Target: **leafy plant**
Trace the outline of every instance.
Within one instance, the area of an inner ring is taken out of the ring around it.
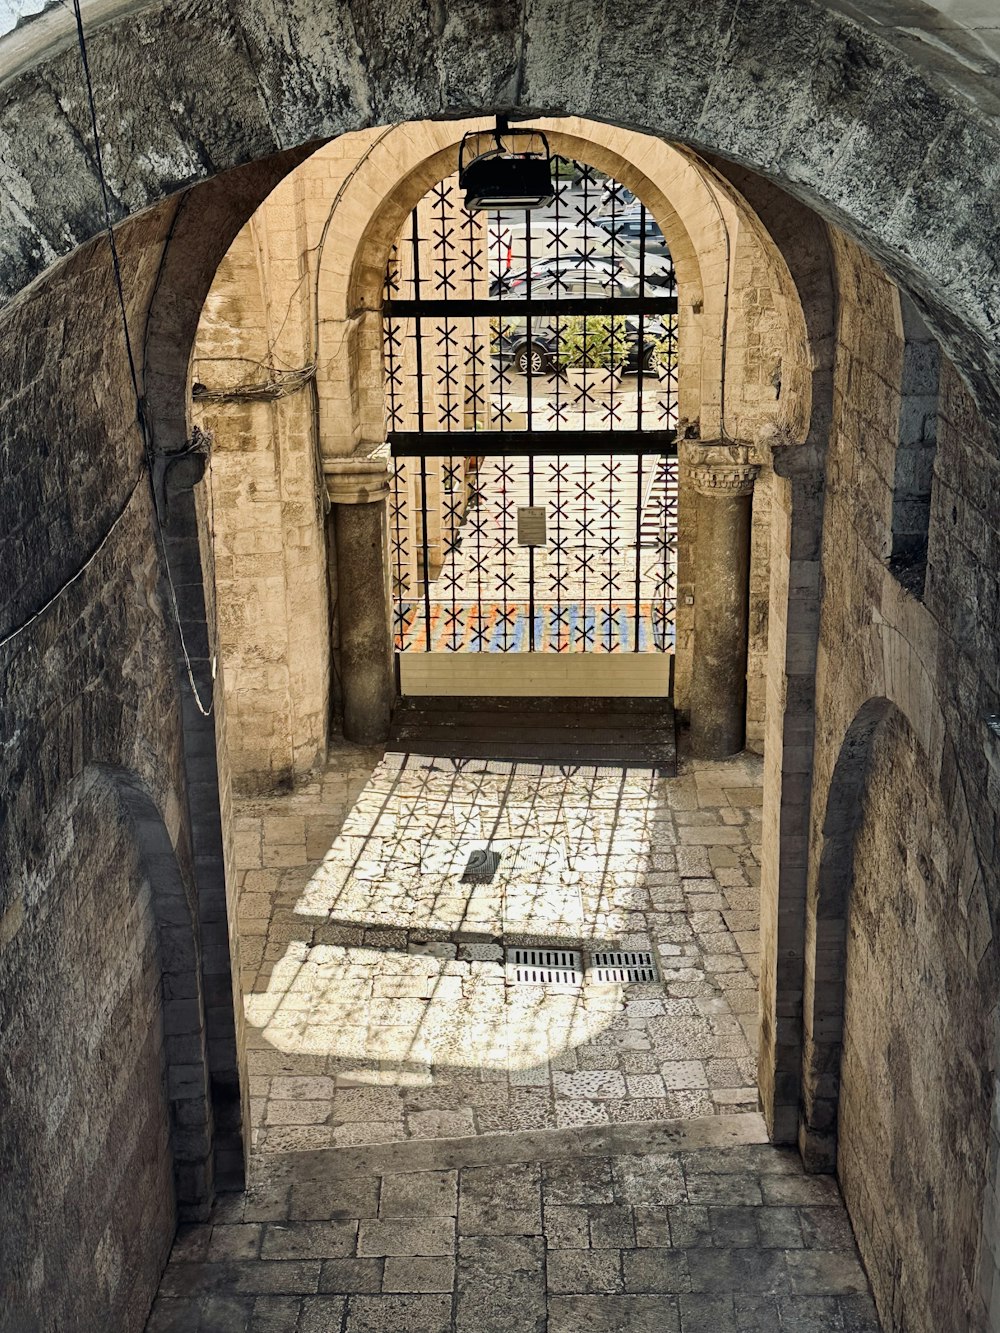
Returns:
[[[502,339],[511,335],[514,327],[510,321],[498,316],[491,316],[489,322],[489,342],[491,355],[496,355],[500,349]]]
[[[510,319],[504,319],[499,315],[490,315],[489,320],[489,356],[494,357],[499,356],[503,348],[504,340],[515,336],[517,331],[516,325]]]
[[[568,180],[575,183],[581,176],[581,171],[575,162],[555,155],[552,159],[552,174],[554,178]]]
[[[652,366],[659,373],[666,373],[676,368],[677,354],[676,329],[676,322],[674,317],[670,316],[665,321],[668,331],[659,337],[652,337],[648,339],[651,349]]]
[[[559,330],[558,362],[564,368],[614,369],[624,364],[628,358],[629,337],[624,316],[590,315],[568,317]]]

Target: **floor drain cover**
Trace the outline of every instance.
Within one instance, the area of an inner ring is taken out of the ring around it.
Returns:
[[[471,851],[461,881],[462,883],[487,884],[492,882],[500,862],[502,853],[491,849],[480,849]]]
[[[592,954],[587,976],[592,980],[598,982],[656,982],[658,977],[652,953],[647,951],[599,951]]]
[[[582,985],[581,954],[570,950],[537,948],[509,948],[506,957],[508,978],[516,982],[539,984],[560,984]]]

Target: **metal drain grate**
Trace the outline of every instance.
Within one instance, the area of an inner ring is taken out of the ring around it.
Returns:
[[[591,956],[588,977],[596,982],[654,982],[659,979],[652,953],[647,951],[598,951]]]
[[[507,951],[506,960],[508,979],[515,982],[539,984],[565,984],[578,986],[582,984],[583,978],[580,953],[571,950],[536,948],[512,948]]]
[[[487,884],[492,882],[501,861],[502,853],[491,849],[487,848],[471,851],[461,879],[461,883]]]

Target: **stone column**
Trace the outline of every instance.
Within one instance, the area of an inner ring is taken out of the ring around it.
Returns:
[[[386,455],[324,460],[323,468],[331,505],[336,564],[341,679],[345,738],[361,744],[374,744],[387,740],[395,692],[390,631],[391,609],[387,572],[386,501],[390,492]]]
[[[758,471],[746,445],[691,442],[683,450],[686,474],[697,497],[695,561],[695,600],[692,675],[690,691],[691,742],[693,755],[704,758],[722,758],[741,751],[745,741],[745,726],[751,507],[754,480]]]

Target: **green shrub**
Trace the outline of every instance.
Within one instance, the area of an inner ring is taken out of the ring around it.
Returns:
[[[498,316],[491,316],[489,320],[489,344],[491,354],[496,354],[500,349],[502,338],[511,334],[514,328],[511,322]]]
[[[559,330],[558,362],[564,368],[616,368],[627,362],[629,339],[624,316],[591,315],[567,317]]]
[[[581,178],[580,168],[572,161],[555,155],[552,159],[552,175],[554,179],[563,179],[574,182]]]
[[[658,371],[668,371],[676,368],[677,352],[676,329],[676,320],[674,316],[670,316],[664,321],[671,332],[661,337],[655,337],[648,340],[651,346],[653,367]]]

